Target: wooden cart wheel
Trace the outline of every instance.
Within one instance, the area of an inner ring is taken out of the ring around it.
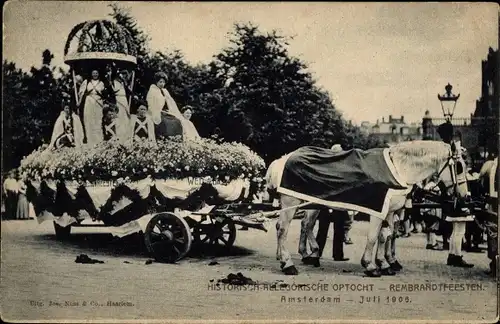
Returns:
[[[53,222],[54,226],[55,233],[57,241],[58,240],[67,240],[70,236],[71,229],[71,225],[69,225],[65,227],[59,225],[55,222]]]
[[[225,219],[221,221],[215,221],[212,217],[208,217],[208,219],[203,223],[202,221],[193,227],[193,238],[196,244],[201,244],[207,243],[210,244],[221,244],[227,247],[231,247],[234,243],[236,238],[236,227],[233,221],[228,219]]]
[[[147,225],[144,236],[146,246],[149,252],[158,262],[173,263],[181,259],[189,252],[192,242],[192,238],[189,226],[183,218],[171,213],[166,212],[155,215]]]

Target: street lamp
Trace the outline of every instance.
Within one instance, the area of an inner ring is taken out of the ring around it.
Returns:
[[[458,98],[459,100],[460,94],[456,95],[455,96],[452,92],[452,86],[449,82],[445,87],[445,89],[446,93],[442,95],[438,94],[438,98],[440,101],[443,112],[445,119],[450,120],[452,119],[456,105]]]

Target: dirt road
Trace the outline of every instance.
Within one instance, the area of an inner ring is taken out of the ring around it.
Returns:
[[[445,265],[447,252],[425,250],[425,236],[421,234],[398,240],[399,259],[405,268],[398,276],[374,279],[364,277],[359,263],[365,242],[367,223],[355,221],[351,237],[356,244],[346,246],[344,254],[352,259],[347,262],[334,262],[331,258],[331,242],[329,238],[321,268],[302,265],[296,252],[300,222],[294,221],[290,230],[288,247],[301,274],[294,277],[282,276],[275,255],[276,239],[274,230],[267,233],[255,230],[238,231],[235,247],[228,251],[223,249],[209,253],[203,249],[195,249],[189,257],[176,264],[145,264],[148,258],[139,235],[116,240],[103,229],[76,229],[68,243],[55,240],[51,221],[39,225],[34,221],[2,221],[1,298],[2,319],[8,321],[49,320],[102,320],[106,319],[143,320],[193,319],[236,320],[317,320],[364,319],[393,320],[399,319],[460,320],[492,320],[496,317],[497,301],[496,283],[482,272],[487,269],[488,261],[485,253],[467,253],[465,259],[477,265],[471,269],[452,268]],[[217,280],[238,272],[264,285],[239,287],[228,285],[216,285]],[[80,254],[86,254],[92,258],[104,261],[103,264],[75,264],[75,257]],[[422,292],[397,291],[412,288],[426,289]],[[209,266],[214,259],[218,264]]]

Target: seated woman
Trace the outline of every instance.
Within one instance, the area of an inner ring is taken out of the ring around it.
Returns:
[[[63,110],[60,115],[57,119],[54,127],[50,143],[48,149],[57,149],[63,147],[80,147],[83,143],[83,128],[82,124],[78,115],[71,111],[69,104],[65,102]]]
[[[155,125],[155,130],[156,138],[163,138],[173,136],[182,136],[183,132],[183,127],[182,123],[184,119],[175,102],[165,87],[167,80],[167,75],[161,72],[155,74],[155,83],[151,85],[147,95],[147,101],[149,109],[149,113]]]
[[[114,106],[108,104],[104,106],[103,113],[102,127],[103,137],[105,141],[108,141],[112,139],[117,138],[117,112]]]
[[[183,139],[186,140],[195,140],[200,139],[200,137],[195,126],[194,125],[190,120],[192,116],[193,112],[192,107],[188,105],[187,105],[182,109],[182,113],[184,120],[182,121],[183,131]]]
[[[131,115],[131,131],[130,133],[133,141],[145,141],[143,140],[149,141],[156,142],[154,124],[151,118],[148,114],[148,108],[144,105],[140,105],[137,111],[137,115]]]

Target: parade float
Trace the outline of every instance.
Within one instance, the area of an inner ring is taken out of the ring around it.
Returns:
[[[192,241],[213,244],[233,245],[236,234],[235,224],[265,230],[262,219],[246,218],[251,210],[273,209],[269,204],[249,203],[261,183],[259,177],[265,169],[264,161],[247,147],[238,143],[218,143],[209,139],[186,141],[175,137],[150,142],[109,140],[93,145],[84,144],[80,146],[49,149],[44,145],[22,160],[19,171],[26,179],[28,200],[32,203],[39,222],[53,220],[57,238],[63,239],[70,235],[71,227],[100,225],[107,227],[113,235],[121,237],[138,232],[143,232],[147,249],[158,262],[174,262],[185,256],[191,247]],[[71,68],[75,88],[74,101],[78,105],[81,99],[76,88],[79,75],[88,75],[89,71],[96,68],[112,69],[117,67],[130,70],[129,89],[133,89],[136,60],[133,40],[125,29],[109,21],[98,20],[81,23],[74,27],[69,36],[65,48],[65,61]]]

